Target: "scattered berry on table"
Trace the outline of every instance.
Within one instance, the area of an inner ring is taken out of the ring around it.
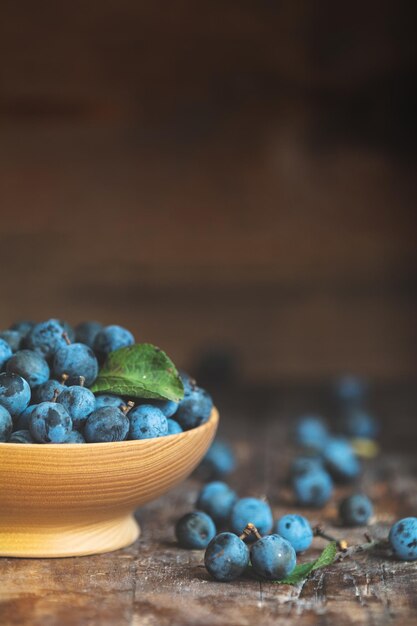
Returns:
[[[207,570],[215,580],[226,582],[237,579],[245,570],[249,563],[249,548],[237,535],[230,532],[223,532],[214,537],[207,547],[204,558],[205,566]]]
[[[323,506],[328,502],[332,495],[333,491],[333,482],[329,474],[324,470],[316,470],[305,474],[294,477],[292,483],[296,498],[297,503],[300,505],[318,508]]]
[[[339,507],[339,513],[342,523],[347,526],[359,526],[366,525],[373,514],[373,508],[371,500],[364,494],[358,493],[350,496],[342,500]]]
[[[215,481],[205,485],[200,492],[196,504],[196,508],[209,514],[216,524],[220,526],[225,525],[229,518],[233,507],[237,500],[237,495],[225,482]]]
[[[198,475],[207,480],[212,480],[220,478],[233,472],[236,466],[236,460],[232,448],[227,442],[217,439],[213,443],[198,467]]]
[[[229,522],[231,530],[238,535],[242,533],[248,523],[252,523],[258,530],[261,535],[269,533],[273,524],[273,519],[271,509],[268,503],[260,499],[252,497],[247,497],[239,500],[235,503],[232,509]]]
[[[354,480],[359,476],[361,468],[359,460],[356,456],[353,448],[349,441],[341,437],[332,437],[327,443],[322,453],[325,464],[328,470],[336,481],[345,482],[349,482]]]
[[[175,533],[178,541],[181,547],[189,549],[205,549],[216,534],[216,527],[211,517],[203,511],[195,511],[185,515],[178,520],[175,529]]]
[[[250,555],[250,559],[255,572],[259,575],[269,580],[280,580],[291,574],[296,564],[296,554],[292,545],[284,538],[276,534],[264,536],[258,540],[251,546]]]
[[[297,553],[307,550],[311,545],[313,538],[313,532],[309,521],[303,516],[295,514],[287,514],[280,518],[274,525],[274,532],[288,541]]]
[[[412,561],[417,559],[417,517],[407,517],[396,522],[391,528],[389,534],[389,541],[396,557],[402,560],[407,560]]]
[[[323,470],[323,462],[320,456],[299,456],[294,459],[291,464],[290,469],[290,477],[293,478],[313,472],[319,470]]]
[[[379,425],[376,419],[370,414],[360,409],[355,408],[348,411],[343,415],[341,422],[342,431],[347,437],[358,438],[375,439],[377,437],[379,430]]]
[[[325,448],[328,437],[328,431],[326,425],[320,417],[314,416],[305,416],[299,419],[295,427],[294,435],[296,444],[307,449],[320,451]]]

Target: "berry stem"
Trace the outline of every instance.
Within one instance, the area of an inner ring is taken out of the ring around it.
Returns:
[[[352,557],[356,554],[365,552],[376,549],[386,549],[389,547],[389,543],[387,539],[378,540],[372,539],[369,534],[365,533],[366,543],[350,546],[345,549],[340,551],[337,555],[335,561],[342,561],[346,558]]]
[[[68,335],[67,332],[63,332],[62,335],[62,336],[64,339],[67,345],[71,345],[71,340],[70,340]]]
[[[86,380],[84,376],[79,376],[79,385],[82,387],[84,387],[85,383],[85,379]]]
[[[57,401],[57,399],[60,393],[60,391],[59,389],[55,389],[54,392],[51,402],[56,403]]]
[[[326,533],[322,527],[318,525],[313,528],[313,532],[314,536],[318,536],[330,542],[336,542],[337,547],[340,551],[345,552],[348,548],[348,544],[346,540],[342,539],[340,540]]]
[[[128,401],[125,405],[121,405],[120,408],[121,411],[125,414],[126,414],[131,410],[132,410],[135,405],[135,403],[131,401]]]
[[[61,384],[64,385],[65,385],[67,380],[68,380],[69,376],[67,373],[63,373],[61,377]]]
[[[254,535],[257,539],[261,539],[261,536],[258,530],[253,523],[248,523],[239,537],[239,538],[243,540],[250,537],[252,535]]]

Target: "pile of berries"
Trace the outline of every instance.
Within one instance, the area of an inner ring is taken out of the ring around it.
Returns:
[[[19,443],[90,443],[122,441],[126,439],[146,439],[175,434],[198,426],[209,418],[213,405],[210,395],[185,373],[181,374],[185,396],[179,403],[171,401],[134,399],[108,394],[95,395],[90,389],[98,374],[100,366],[111,352],[134,344],[135,340],[131,332],[117,325],[103,326],[96,321],[84,322],[73,328],[63,320],[51,319],[40,323],[18,322],[0,334],[0,442]]]

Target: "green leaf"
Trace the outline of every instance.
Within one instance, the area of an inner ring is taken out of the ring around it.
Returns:
[[[178,402],[184,397],[184,388],[178,372],[173,363],[162,350],[151,344],[144,343],[122,348],[110,353],[91,389],[95,393],[108,393],[139,398],[170,400]]]
[[[334,562],[337,552],[336,542],[330,542],[324,549],[320,555],[316,560],[297,565],[289,576],[281,580],[271,581],[277,584],[285,584],[294,585],[299,583],[306,579],[312,571],[330,565]]]

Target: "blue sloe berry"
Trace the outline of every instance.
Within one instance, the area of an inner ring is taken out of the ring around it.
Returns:
[[[196,508],[205,512],[210,515],[214,522],[220,526],[225,524],[229,518],[233,507],[237,500],[237,495],[226,483],[219,481],[215,481],[205,485],[201,490],[197,499]]]
[[[88,443],[96,443],[122,441],[125,440],[129,431],[129,420],[125,414],[119,409],[115,407],[110,407],[106,406],[96,410],[90,414],[86,421],[84,429],[84,437]]]
[[[200,511],[195,511],[185,515],[178,520],[175,529],[177,539],[181,547],[189,549],[205,549],[216,533],[216,527],[211,517],[204,512]]]
[[[103,328],[96,334],[93,345],[94,351],[102,357],[104,357],[111,352],[134,344],[135,340],[131,332],[123,327],[116,325],[110,325]]]
[[[6,442],[9,438],[13,428],[13,423],[12,418],[8,410],[4,407],[0,405],[0,442]]]
[[[75,342],[85,344],[91,348],[93,348],[95,338],[99,331],[102,330],[103,326],[102,324],[96,321],[88,321],[78,324],[75,328]]]
[[[12,373],[5,372],[0,374],[0,404],[6,408],[12,416],[18,415],[24,411],[29,404],[31,397],[31,391],[28,382],[19,375]]]
[[[145,404],[134,408],[129,413],[130,426],[129,435],[129,439],[146,439],[160,437],[164,436],[168,434],[168,428],[167,419],[159,409],[151,405]]]
[[[0,337],[0,369],[4,369],[3,368],[7,362],[12,356],[13,352],[11,347],[8,342],[4,339]]]
[[[39,353],[33,350],[23,349],[15,353],[7,362],[6,371],[10,373],[14,373],[19,375],[27,381],[32,389],[49,380],[50,372],[49,365],[43,356]]]
[[[251,546],[250,555],[250,559],[255,572],[259,575],[269,580],[279,580],[285,578],[294,570],[296,563],[296,554],[292,545],[284,538],[276,534],[264,536],[258,540]]]
[[[317,470],[294,477],[292,483],[298,505],[320,508],[325,505],[331,497],[333,492],[333,483],[329,474],[324,470]]]
[[[81,386],[70,386],[63,389],[57,398],[57,402],[63,405],[72,419],[73,427],[76,430],[81,429],[84,425],[87,418],[96,408],[96,400],[94,395],[88,388]]]
[[[206,569],[214,579],[223,582],[228,582],[236,579],[244,572],[249,563],[249,548],[237,535],[230,532],[223,532],[214,537],[206,549],[204,560]]]
[[[79,343],[72,344],[63,346],[56,351],[53,357],[52,365],[52,369],[55,377],[59,378],[64,374],[68,374],[69,377],[84,377],[86,386],[91,386],[98,374],[98,361],[92,349],[87,345]]]
[[[169,435],[178,434],[183,432],[183,430],[179,424],[175,420],[168,418],[167,420],[168,430],[167,434]]]
[[[252,497],[247,497],[238,500],[234,505],[231,511],[230,518],[230,529],[239,536],[243,531],[248,523],[253,523],[261,535],[267,534],[271,530],[273,523],[273,519],[271,509],[268,503],[260,499]]]
[[[188,430],[196,427],[205,422],[209,419],[213,406],[213,402],[211,396],[203,389],[196,386],[189,391],[186,391],[184,397],[179,404],[178,410],[175,414],[175,418],[184,430]]]
[[[287,540],[292,546],[296,552],[303,552],[309,548],[313,539],[313,532],[309,521],[303,516],[295,514],[287,514],[282,517],[275,523],[274,528],[275,533]]]
[[[356,493],[342,500],[339,506],[339,512],[342,523],[347,526],[359,526],[366,525],[373,514],[373,508],[372,503],[368,497],[364,494]]]
[[[359,477],[361,466],[349,441],[340,437],[332,437],[327,443],[322,453],[325,464],[328,470],[336,481],[345,482],[349,482]]]
[[[389,534],[389,541],[393,550],[395,555],[401,560],[413,561],[417,559],[417,517],[407,517],[396,522],[391,528]]]
[[[31,415],[29,429],[33,438],[39,443],[64,443],[72,429],[72,421],[70,416],[66,410],[62,405],[55,402],[44,402],[37,405]]]

